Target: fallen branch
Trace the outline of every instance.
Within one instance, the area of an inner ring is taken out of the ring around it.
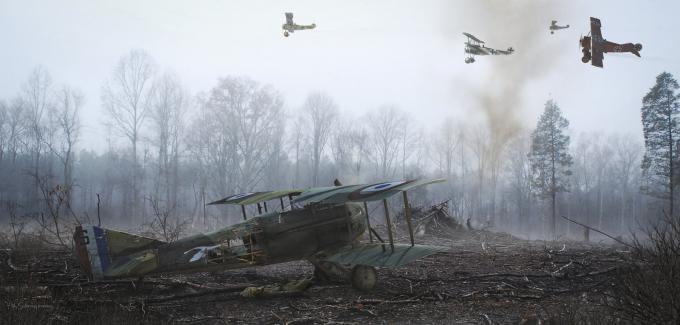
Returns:
[[[599,233],[616,241],[617,242],[629,247],[633,248],[633,246],[627,243],[608,234],[595,228],[586,225],[568,218],[564,216],[560,216],[563,218],[569,221],[581,226]]]
[[[240,286],[236,286],[225,288],[208,290],[200,292],[179,295],[175,295],[158,298],[154,298],[148,299],[143,300],[144,303],[158,303],[176,300],[186,299],[193,298],[210,295],[214,295],[218,294],[227,293],[239,292],[251,286],[249,285],[242,285]]]

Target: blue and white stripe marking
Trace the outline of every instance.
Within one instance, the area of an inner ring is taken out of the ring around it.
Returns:
[[[405,181],[394,181],[390,182],[386,182],[372,185],[363,189],[359,192],[361,195],[365,195],[383,191],[388,190],[403,184],[407,182]]]
[[[110,260],[108,252],[108,247],[104,229],[94,226],[83,226],[85,233],[88,238],[86,246],[91,266],[92,274],[95,279],[102,278],[104,273],[110,264]]]

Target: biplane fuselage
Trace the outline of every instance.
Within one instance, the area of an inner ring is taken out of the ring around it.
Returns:
[[[141,277],[149,274],[208,271],[223,269],[234,269],[300,260],[308,260],[317,267],[323,268],[323,262],[342,266],[389,267],[398,266],[447,248],[414,244],[409,212],[405,213],[411,240],[410,245],[394,243],[386,198],[397,193],[403,193],[405,207],[408,206],[406,190],[444,180],[412,180],[362,185],[356,185],[316,188],[305,191],[291,190],[247,193],[228,196],[210,204],[229,204],[241,206],[245,221],[213,232],[195,235],[173,242],[167,243],[153,239],[95,226],[78,226],[74,234],[77,255],[84,272],[94,279]],[[383,200],[389,242],[383,240],[371,226],[366,210],[366,202]],[[265,212],[247,220],[245,205],[256,204],[261,209],[261,202],[267,210],[266,201],[279,200],[281,204],[281,211]],[[370,243],[361,243],[360,238],[369,230]],[[284,211],[283,196],[289,199],[289,210]]]
[[[135,247],[133,235],[122,235],[111,230],[91,226],[80,229],[81,233],[77,240],[79,250],[86,249],[89,243],[108,247],[107,256],[99,257],[111,259],[111,264],[103,266],[101,270],[93,270],[87,254],[79,254],[83,266],[87,272],[101,273],[100,278],[111,278],[140,277],[148,274],[205,271],[220,269],[232,269],[308,259],[323,253],[329,254],[340,248],[349,245],[366,231],[366,219],[362,205],[350,202],[344,204],[328,205],[315,208],[266,213],[252,218],[246,221],[213,232],[191,236],[174,242],[166,243],[139,237],[137,241],[146,241],[146,248]],[[93,238],[83,241],[84,236],[98,232],[107,233],[104,239],[110,241],[104,244]]]

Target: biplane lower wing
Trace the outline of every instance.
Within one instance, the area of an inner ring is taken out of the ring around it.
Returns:
[[[374,243],[372,244],[361,244],[357,247],[348,247],[323,260],[341,264],[360,265],[367,265],[377,267],[398,267],[406,264],[418,259],[440,252],[446,251],[450,248],[438,246],[422,245],[394,244],[394,248],[391,248],[389,244]]]
[[[603,68],[603,51],[602,44],[596,44],[594,41],[591,48],[591,59],[592,65],[598,67]]]

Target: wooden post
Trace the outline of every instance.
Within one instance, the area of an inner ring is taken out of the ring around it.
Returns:
[[[374,242],[373,241],[373,238],[371,230],[369,214],[368,213],[367,202],[365,201],[363,202],[366,215],[367,227],[368,227],[369,239],[370,243]]]
[[[385,211],[385,215],[387,226],[389,240],[391,249],[394,250],[394,241],[392,232],[392,228],[391,221],[389,216],[389,212],[388,205],[386,199],[383,199],[383,202]]]
[[[411,245],[414,246],[414,236],[412,227],[411,216],[411,212],[406,191],[403,191],[404,213],[406,219],[410,237]]]
[[[243,205],[241,205],[242,214],[244,222],[246,219],[247,221],[245,206]]]

